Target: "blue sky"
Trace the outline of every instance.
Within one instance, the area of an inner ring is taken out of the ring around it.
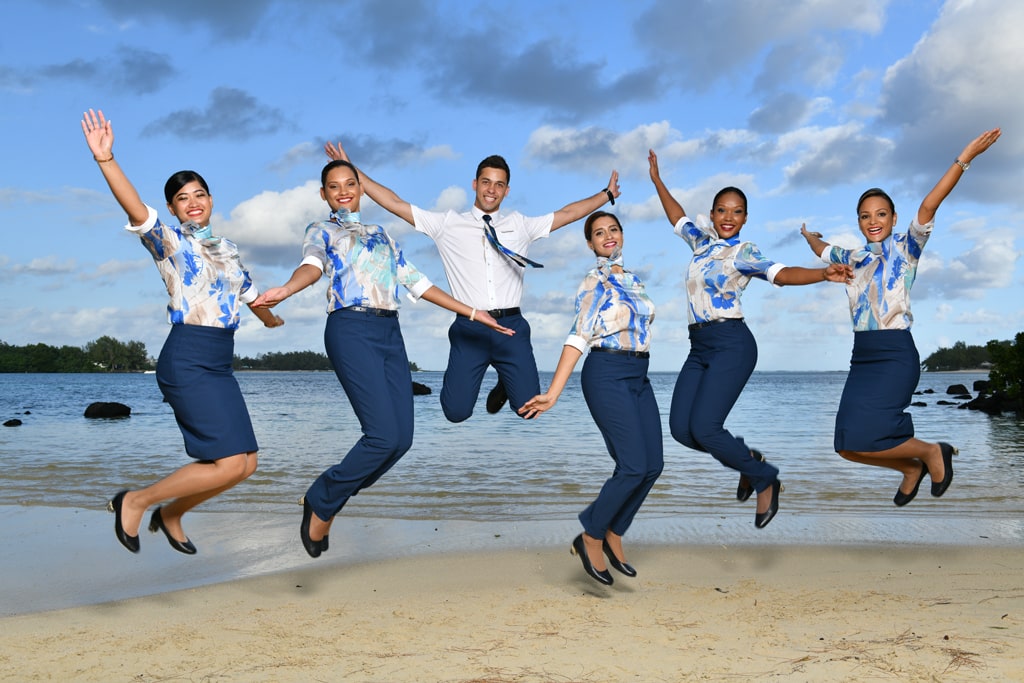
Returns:
[[[166,335],[166,295],[156,270],[140,242],[121,229],[125,221],[89,154],[78,123],[85,108],[102,108],[115,125],[115,154],[145,200],[166,216],[161,187],[172,172],[191,167],[206,176],[215,201],[215,231],[234,239],[260,288],[282,284],[299,261],[303,227],[327,211],[317,192],[323,142],[341,139],[357,164],[408,201],[426,208],[466,208],[477,161],[493,152],[506,156],[513,170],[505,208],[536,216],[598,191],[617,168],[623,193],[615,208],[624,224],[626,265],[642,275],[658,308],[651,368],[677,371],[688,351],[683,274],[691,252],[671,231],[647,177],[647,148],[658,151],[664,179],[691,215],[707,212],[716,189],[734,183],[748,193],[750,218],[742,233],[772,259],[792,265],[814,265],[798,230],[802,222],[839,244],[859,244],[854,202],[864,189],[877,185],[891,192],[904,227],[923,197],[967,141],[988,127],[1002,126],[1003,138],[975,163],[941,209],[913,291],[914,334],[923,357],[960,339],[973,345],[1012,337],[1022,326],[1021,216],[1024,140],[1015,128],[1024,110],[1024,4],[1014,0],[865,0],[546,2],[261,0],[227,1],[39,0],[10,9],[0,59],[5,158],[1,169],[0,340],[13,344],[82,345],[102,335],[141,340],[155,356]],[[744,312],[760,346],[759,370],[844,370],[853,341],[845,294],[838,285],[776,288],[755,280],[743,295]],[[523,306],[531,322],[539,367],[553,370],[571,320],[573,295],[592,260],[579,222],[535,244],[529,255],[547,267],[528,273]],[[239,355],[322,348],[325,299],[323,281],[277,308],[287,325],[270,331],[248,313],[235,339]],[[403,305],[402,324],[410,358],[428,370],[445,367],[449,313],[424,302]],[[448,286],[432,242],[364,199],[364,218],[384,225],[401,241],[410,259],[442,288]]]

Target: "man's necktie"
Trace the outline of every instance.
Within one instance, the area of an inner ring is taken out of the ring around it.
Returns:
[[[543,265],[527,258],[507,248],[501,244],[497,237],[495,229],[492,224],[490,215],[484,214],[482,217],[485,224],[485,234],[491,244],[497,251],[522,267],[530,266],[536,268],[542,268]]]

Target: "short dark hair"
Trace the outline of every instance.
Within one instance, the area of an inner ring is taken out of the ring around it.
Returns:
[[[728,186],[721,189],[715,196],[712,203],[712,210],[716,204],[717,204],[721,197],[727,194],[737,194],[742,200],[745,210],[747,209],[748,203],[747,197],[743,191],[736,187]]]
[[[492,168],[502,170],[506,173],[506,182],[510,182],[510,169],[505,159],[499,155],[490,155],[481,161],[478,165],[476,172],[475,179],[479,178],[485,168]]]
[[[896,214],[893,200],[891,198],[886,192],[879,188],[871,188],[863,193],[858,201],[857,208],[857,213],[859,214],[863,202],[872,197],[882,197],[888,204],[892,213]]]
[[[326,179],[328,175],[333,169],[344,166],[351,169],[357,182],[361,182],[358,171],[354,165],[351,162],[343,160],[332,160],[323,167],[321,174],[321,186],[326,188]]]
[[[191,170],[183,170],[173,174],[165,183],[164,191],[167,204],[171,204],[174,197],[180,189],[189,183],[195,181],[199,183],[208,194],[210,194],[209,188],[206,182],[202,176],[196,172]]]
[[[599,218],[607,216],[613,218],[620,229],[623,230],[621,223],[616,215],[605,211],[597,211],[588,216],[585,222],[584,231],[585,239],[589,242],[592,236],[593,224]]]

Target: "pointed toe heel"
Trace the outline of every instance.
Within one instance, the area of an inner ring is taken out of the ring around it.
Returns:
[[[107,509],[115,514],[115,522],[114,527],[117,540],[127,549],[133,553],[138,553],[140,549],[139,535],[129,536],[124,530],[122,524],[122,509],[124,497],[128,492],[128,490],[122,490],[115,495],[107,504]]]
[[[619,572],[629,577],[636,577],[637,575],[636,569],[628,563],[624,562],[620,562],[614,554],[606,540],[603,541],[603,550],[610,565]]]
[[[303,508],[303,515],[300,527],[300,536],[303,546],[310,557],[315,558],[319,557],[322,552],[322,546],[321,541],[313,541],[309,535],[309,529],[313,513],[312,507],[303,496],[302,502]]]
[[[580,534],[573,540],[570,553],[579,557],[587,574],[600,583],[607,585],[611,585],[615,582],[607,570],[598,571],[593,567],[588,555],[582,534]]]
[[[948,443],[940,442],[939,445],[941,450],[945,473],[943,479],[939,482],[932,482],[931,489],[931,494],[935,497],[941,497],[947,490],[953,478],[953,467],[952,460],[953,456],[959,453],[958,448]]]
[[[898,489],[894,497],[893,501],[896,506],[901,507],[906,505],[912,501],[917,496],[920,485],[924,478],[928,473],[927,465],[922,462],[919,476],[911,492],[907,495]]]
[[[736,497],[739,502],[744,502],[750,498],[754,491],[753,487],[744,475],[741,475],[737,488]],[[752,458],[761,462],[765,462],[765,458],[762,452],[756,449],[749,449]]]
[[[152,514],[148,528],[150,532],[155,533],[162,531],[171,547],[175,550],[184,554],[193,555],[197,553],[197,549],[186,536],[185,542],[180,542],[171,535],[166,528],[163,521],[161,508],[157,507]]]
[[[783,488],[780,481],[776,480],[772,485],[772,496],[769,510],[763,513],[755,513],[755,526],[760,529],[767,526],[777,514],[779,507],[779,494]]]

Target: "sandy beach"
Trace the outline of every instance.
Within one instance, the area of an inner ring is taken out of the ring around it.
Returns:
[[[30,517],[74,518],[52,541],[77,547],[75,556],[3,559],[6,613],[27,611],[11,593],[43,595],[50,584],[72,607],[0,618],[0,681],[437,681],[465,683],[765,680],[822,681],[1024,681],[1024,553],[1018,545],[990,545],[988,538],[961,545],[793,543],[786,536],[808,537],[807,531],[779,525],[781,539],[767,546],[725,519],[718,536],[735,538],[736,544],[664,543],[667,524],[647,522],[648,533],[631,546],[629,559],[640,572],[635,580],[619,575],[608,588],[590,580],[567,550],[572,524],[488,525],[360,520],[334,529],[331,550],[317,561],[304,557],[286,515],[241,535],[249,539],[232,544],[232,515],[195,515],[193,537],[204,540],[198,557],[176,556],[159,537],[145,533],[142,553],[135,557],[114,546],[108,517],[97,512],[6,507],[0,517],[18,528]],[[150,595],[178,580],[204,585]],[[248,577],[237,572],[260,556],[268,561]],[[80,605],[118,592],[142,596]],[[216,574],[234,565],[234,578]]]

